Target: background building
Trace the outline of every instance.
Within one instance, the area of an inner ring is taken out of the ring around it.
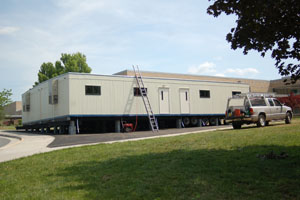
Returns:
[[[4,109],[5,118],[3,122],[3,124],[8,125],[18,125],[20,120],[22,119],[22,102],[20,101],[16,101],[12,103],[5,106]]]
[[[171,73],[153,72],[143,71],[141,72],[144,77],[157,77],[172,78],[189,79],[207,81],[223,82],[240,83],[248,84],[250,87],[250,92],[264,93],[271,92],[272,92],[283,95],[289,95],[292,91],[295,95],[300,94],[300,81],[299,81],[294,84],[287,84],[287,83],[283,81],[288,78],[284,78],[275,80],[261,80],[255,79],[233,78],[226,77],[208,76],[197,75],[181,74]],[[134,76],[134,72],[131,70],[125,70],[114,74],[117,75],[121,75]]]

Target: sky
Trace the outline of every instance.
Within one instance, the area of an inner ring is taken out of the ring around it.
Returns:
[[[269,80],[281,78],[269,54],[262,58],[259,53],[252,51],[247,55],[242,54],[242,50],[232,50],[226,39],[226,35],[235,25],[236,16],[227,16],[223,14],[217,18],[207,14],[206,9],[212,3],[207,0],[155,0],[149,1],[143,0],[19,0],[1,0],[0,13],[0,92],[4,88],[13,90],[12,100],[21,100],[21,94],[31,88],[37,78],[37,74],[43,62],[54,62],[60,59],[61,53],[72,53],[81,52],[86,56],[88,65],[92,68],[92,74],[112,74],[127,69],[132,69],[132,65],[138,65],[140,70],[149,71],[204,75],[258,79]]]

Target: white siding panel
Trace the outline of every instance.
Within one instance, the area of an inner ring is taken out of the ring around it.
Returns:
[[[145,108],[141,97],[137,97],[133,95],[133,88],[137,87],[135,77],[111,76],[94,75],[70,73],[58,77],[58,95],[59,97],[58,104],[52,105],[48,103],[48,82],[43,83],[30,90],[31,96],[31,112],[23,112],[23,119],[25,123],[45,119],[49,119],[60,116],[75,115],[125,115],[146,114]],[[169,92],[169,114],[181,114],[180,95],[180,89],[185,88],[189,88],[189,114],[224,114],[226,108],[227,98],[231,96],[233,91],[240,91],[243,93],[249,92],[249,86],[244,84],[234,83],[223,83],[186,80],[151,78],[142,78],[147,89],[149,99],[153,110],[156,115],[160,112],[159,88],[168,88]],[[101,95],[85,95],[85,85],[90,85],[101,86]],[[199,90],[210,90],[210,98],[200,98]],[[25,99],[23,94],[22,99]]]
[[[68,89],[68,77],[66,74],[65,76],[59,77],[58,80],[58,104],[53,105],[49,104],[49,94],[48,81],[42,83],[28,91],[26,92],[30,92],[30,111],[28,112],[23,112],[22,115],[23,123],[34,122],[46,119],[50,119],[61,116],[68,115],[69,113],[68,104],[69,100]],[[25,98],[23,93],[22,98],[22,99]]]

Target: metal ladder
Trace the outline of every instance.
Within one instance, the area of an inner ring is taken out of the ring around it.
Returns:
[[[135,76],[139,90],[141,94],[149,120],[151,127],[151,128],[153,132],[156,131],[158,132],[159,130],[158,124],[154,114],[151,107],[149,99],[147,95],[147,91],[144,85],[141,74],[140,73],[139,68],[137,65],[136,68],[133,64],[133,68],[135,75]]]

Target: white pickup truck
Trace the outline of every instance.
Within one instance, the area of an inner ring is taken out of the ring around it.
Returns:
[[[246,94],[241,94],[235,95],[228,99],[226,111],[225,116],[226,123],[231,123],[234,129],[240,129],[243,124],[247,124],[256,123],[258,127],[262,127],[268,125],[270,121],[277,120],[285,120],[286,125],[290,123],[293,115],[292,110],[290,107],[284,105],[277,100],[274,96],[274,94],[252,93],[248,93]]]

